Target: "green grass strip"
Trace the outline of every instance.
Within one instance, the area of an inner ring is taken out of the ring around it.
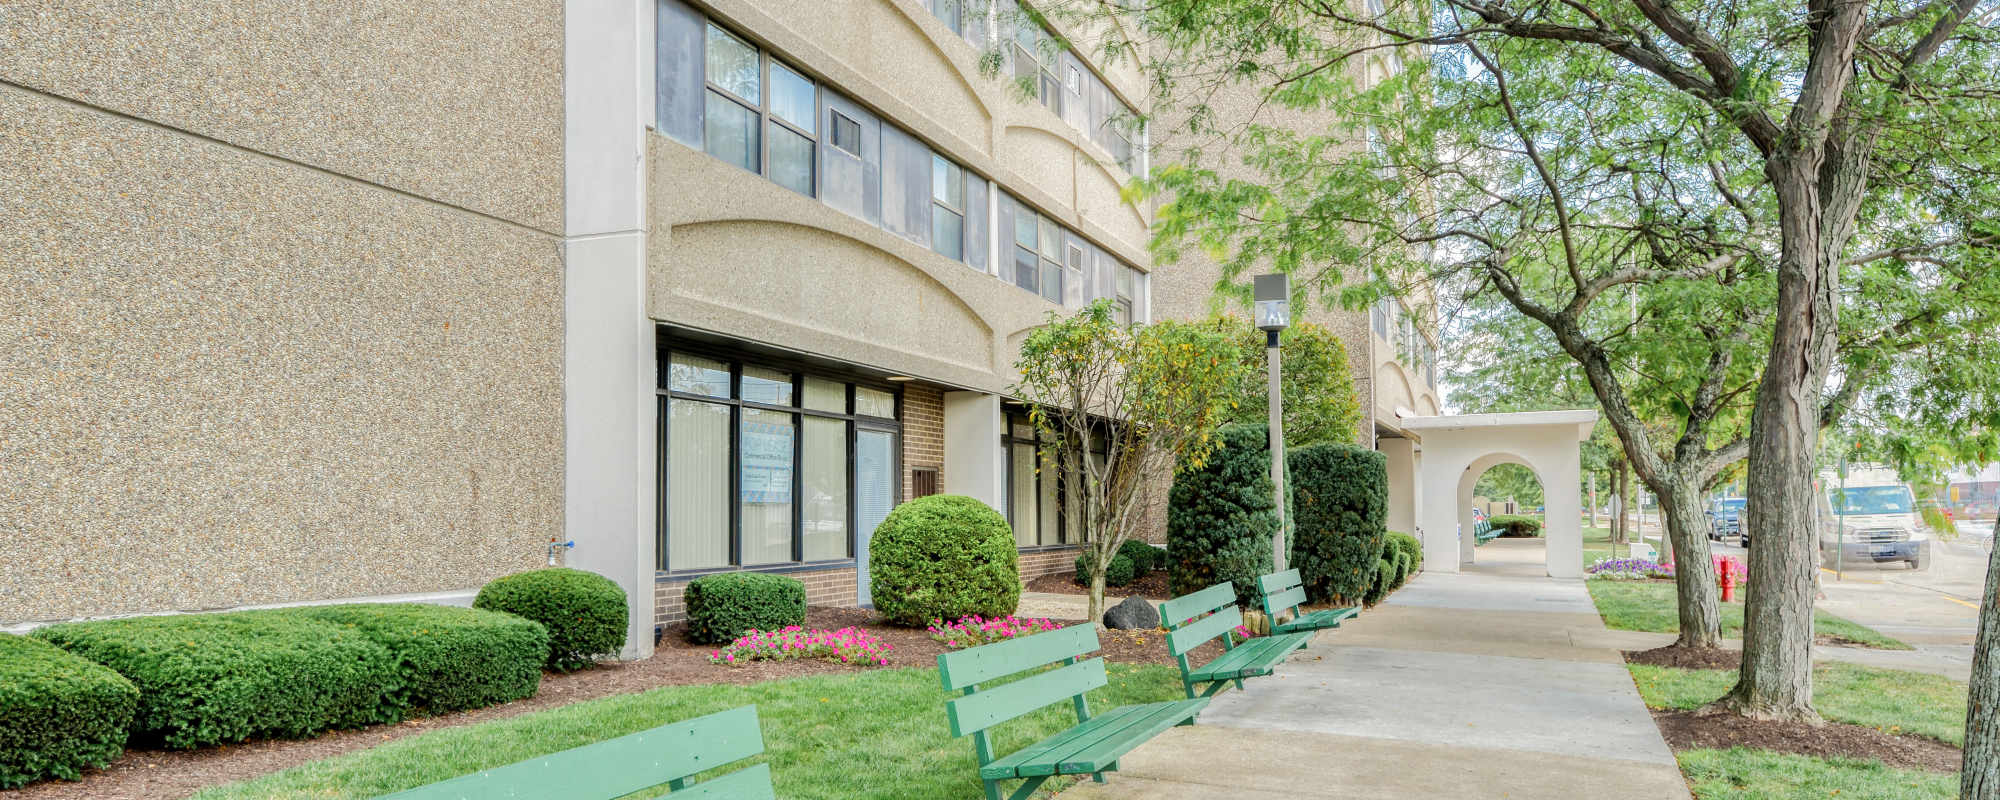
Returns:
[[[1859,725],[1898,735],[1909,734],[1924,736],[1962,746],[1967,707],[1966,684],[1927,673],[1869,667],[1835,662],[1821,662],[1814,667],[1814,707],[1829,721]],[[1633,664],[1628,666],[1645,703],[1653,709],[1693,710],[1724,695],[1737,680],[1737,671],[1684,669]]]
[[[1958,773],[1938,773],[1892,769],[1876,761],[1824,759],[1745,748],[1722,750],[1690,750],[1676,756],[1694,796],[1703,800],[1826,800],[1830,798],[1866,798],[1870,800],[1949,800],[1958,796]]]
[[[1678,633],[1677,590],[1671,582],[1588,580],[1586,585],[1607,627],[1614,629],[1666,633]],[[1816,633],[1843,637],[1875,649],[1910,650],[1910,646],[1875,630],[1832,614],[1816,610],[1814,616]],[[1720,632],[1724,638],[1741,638],[1744,607],[1741,603],[1725,603],[1720,610]]]

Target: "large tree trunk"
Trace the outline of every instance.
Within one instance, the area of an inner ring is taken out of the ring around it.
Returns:
[[[1671,541],[1677,554],[1675,577],[1678,599],[1679,636],[1675,646],[1695,648],[1720,647],[1718,585],[1707,534],[1708,526],[1702,499],[1702,492],[1696,481],[1675,473],[1666,485],[1654,487],[1659,497],[1666,539]]]
[[[1816,722],[1820,719],[1812,707],[1812,613],[1818,537],[1814,511],[1817,444],[1821,423],[1821,399],[1837,338],[1837,247],[1829,242],[1845,240],[1842,233],[1824,231],[1817,160],[1797,156],[1768,168],[1778,193],[1784,250],[1778,265],[1778,293],[1773,336],[1752,416],[1746,494],[1752,547],[1749,564],[1742,666],[1738,683],[1718,704],[1726,710],[1756,718]]]
[[[1989,559],[1968,692],[1968,711],[1962,761],[1961,800],[1993,800],[2000,797],[2000,651],[2000,602],[2000,547],[1995,547]],[[1996,544],[2000,544],[2000,521],[1995,521]]]

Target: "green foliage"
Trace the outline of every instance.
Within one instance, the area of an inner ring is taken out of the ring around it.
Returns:
[[[1283,428],[1288,448],[1321,443],[1355,443],[1362,414],[1345,345],[1329,328],[1307,321],[1295,321],[1280,337],[1281,370],[1280,387],[1283,399]],[[1251,379],[1243,381],[1236,397],[1232,399],[1231,423],[1268,423],[1267,349],[1265,333],[1240,317],[1222,316],[1214,324],[1237,344],[1244,372]]]
[[[1287,451],[1288,473],[1293,502],[1291,564],[1299,569],[1309,601],[1351,605],[1360,600],[1373,578],[1373,565],[1383,557],[1388,499],[1386,457],[1382,453],[1352,445],[1323,443]]]
[[[1127,541],[1118,548],[1118,554],[1131,560],[1136,575],[1141,576],[1165,567],[1166,550],[1137,539]]]
[[[1371,571],[1371,581],[1362,599],[1365,605],[1371,607],[1379,604],[1395,588],[1394,565],[1386,559],[1378,559]]]
[[[1584,583],[1608,629],[1664,633],[1678,633],[1676,586],[1671,582],[1590,580]],[[1812,628],[1815,634],[1841,638],[1862,647],[1893,650],[1910,650],[1909,645],[1872,629],[1820,609],[1814,609]],[[1721,603],[1719,631],[1724,638],[1741,638],[1744,621],[1744,603]]]
[[[1385,546],[1388,550],[1405,554],[1409,557],[1412,573],[1420,570],[1423,559],[1422,544],[1416,537],[1410,534],[1396,531],[1391,531],[1386,534],[1385,541]]]
[[[548,632],[542,624],[509,614],[466,608],[414,603],[322,605],[286,610],[285,615],[326,622],[359,634],[389,650],[400,672],[391,699],[400,709],[420,709],[433,713],[471,709],[530,697],[537,691],[548,652]]]
[[[1474,495],[1497,501],[1514,500],[1524,507],[1535,507],[1543,504],[1543,492],[1539,481],[1531,469],[1519,464],[1505,463],[1494,466],[1480,477],[1474,489]]]
[[[614,655],[625,645],[629,610],[624,592],[610,579],[596,573],[570,568],[546,568],[526,571],[498,578],[481,588],[473,607],[509,613],[543,624],[549,634],[548,668],[565,672],[592,666],[598,658]]]
[[[1271,542],[1278,525],[1270,467],[1267,426],[1243,424],[1224,426],[1216,435],[1219,445],[1202,464],[1179,470],[1169,497],[1167,528],[1167,558],[1171,593],[1179,597],[1227,580],[1235,585],[1239,604],[1250,607],[1256,596],[1255,578],[1272,570]]]
[[[139,699],[131,728],[134,739],[182,749],[262,738],[299,738],[327,730],[398,720],[402,711],[395,700],[403,689],[396,656],[358,630],[304,616],[291,609],[159,616],[60,624],[38,629],[33,635],[118,672],[139,689]]]
[[[1113,557],[1105,572],[1107,586],[1122,587],[1130,584],[1136,578],[1136,568],[1131,559],[1123,555],[1118,555]]]
[[[731,642],[750,630],[769,632],[805,623],[807,604],[804,583],[788,576],[745,572],[734,572],[704,576],[689,582],[684,591],[689,640],[699,644],[723,644]]]
[[[1495,527],[1504,529],[1502,536],[1509,537],[1528,538],[1540,536],[1543,526],[1543,520],[1538,517],[1523,515],[1502,515],[1489,516],[1489,522]]]
[[[121,755],[139,697],[138,690],[119,673],[34,638],[0,633],[0,789],[12,789],[44,778],[77,779],[84,768],[101,767]]]
[[[871,537],[869,564],[872,596],[879,612],[893,624],[920,628],[936,620],[955,620],[968,615],[1005,616],[1014,612],[1019,599],[1018,554],[1010,527],[1000,514],[976,499],[957,495],[931,495],[898,505],[884,520]]]
[[[1402,552],[1394,552],[1391,559],[1394,565],[1392,590],[1401,588],[1407,581],[1411,574],[1412,562],[1409,556]]]

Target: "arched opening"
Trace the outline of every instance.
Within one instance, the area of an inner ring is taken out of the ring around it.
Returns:
[[[1506,515],[1541,518],[1545,500],[1545,482],[1543,476],[1528,459],[1508,452],[1497,452],[1480,457],[1467,466],[1460,478],[1457,492],[1461,559],[1463,567],[1477,566],[1483,571],[1541,575],[1549,573],[1546,539],[1541,536],[1522,538],[1495,537],[1482,544],[1479,540],[1480,521]]]

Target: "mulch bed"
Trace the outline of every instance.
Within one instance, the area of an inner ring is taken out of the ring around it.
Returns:
[[[1113,596],[1138,596],[1154,600],[1165,600],[1173,598],[1168,583],[1168,573],[1164,570],[1156,570],[1122,587],[1106,587],[1106,594]],[[1025,591],[1061,594],[1086,595],[1090,592],[1087,586],[1076,582],[1076,575],[1073,571],[1040,576],[1027,582]]]
[[[1949,773],[1960,768],[1962,757],[1961,749],[1933,739],[1914,736],[1897,736],[1863,726],[1829,722],[1818,725],[1753,720],[1732,714],[1701,714],[1697,712],[1654,710],[1653,719],[1673,751],[1743,747],[1822,758],[1838,757],[1861,760],[1879,760],[1891,767]]]
[[[1623,653],[1627,663],[1690,669],[1733,670],[1740,668],[1741,651],[1721,648],[1689,648],[1672,645],[1643,651],[1630,650]]]
[[[3,800],[39,800],[79,798],[94,800],[151,800],[184,797],[205,787],[248,779],[312,761],[370,748],[396,739],[438,729],[481,723],[599,698],[667,686],[705,684],[743,685],[805,675],[853,673],[858,668],[821,660],[760,661],[734,667],[713,666],[706,660],[715,647],[685,642],[685,624],[668,626],[651,659],[629,662],[607,662],[595,668],[568,674],[545,673],[536,696],[507,704],[355,730],[331,732],[306,740],[268,740],[189,751],[133,749],[103,770],[88,771],[79,782],[50,781],[0,793]],[[891,667],[932,667],[945,648],[925,631],[883,625],[871,610],[813,607],[808,610],[807,627],[830,629],[857,626],[891,644]],[[1160,632],[1108,631],[1102,638],[1102,656],[1114,662],[1174,665]],[[1219,655],[1219,645],[1211,642],[1190,655],[1199,664]]]

